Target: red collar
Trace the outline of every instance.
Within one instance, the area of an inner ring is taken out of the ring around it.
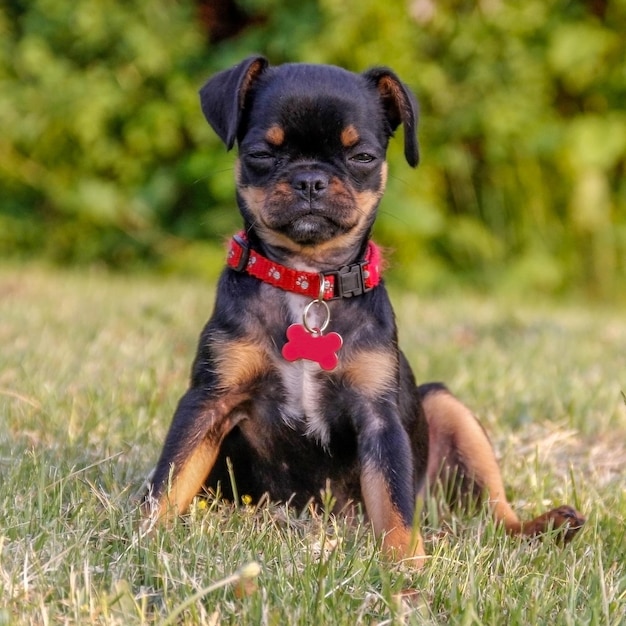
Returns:
[[[323,299],[328,300],[353,297],[369,291],[379,284],[381,271],[381,253],[377,245],[370,241],[363,261],[344,266],[337,270],[320,273],[296,270],[273,262],[250,248],[245,232],[241,231],[231,239],[227,261],[228,266],[239,272],[243,271],[271,285],[287,291],[318,298],[321,292],[321,281],[324,280]]]

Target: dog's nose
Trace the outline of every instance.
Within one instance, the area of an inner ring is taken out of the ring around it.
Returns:
[[[291,183],[294,190],[302,197],[307,200],[312,200],[324,194],[329,184],[329,177],[321,171],[304,171],[298,173],[292,178]]]

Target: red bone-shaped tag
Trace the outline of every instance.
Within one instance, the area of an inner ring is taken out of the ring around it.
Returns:
[[[331,332],[326,335],[319,333],[314,334],[307,331],[303,325],[297,324],[293,324],[288,327],[286,334],[288,341],[283,347],[282,352],[283,357],[289,361],[295,361],[299,359],[307,359],[318,363],[322,369],[329,371],[334,369],[338,363],[338,358],[336,352],[341,348],[343,341],[341,336],[337,333]]]

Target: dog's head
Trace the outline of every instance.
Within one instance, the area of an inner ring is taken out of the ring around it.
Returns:
[[[230,150],[237,141],[239,152],[237,175],[238,201],[247,229],[267,246],[292,254],[315,258],[325,249],[325,255],[357,252],[369,234],[386,181],[386,151],[389,139],[400,124],[404,124],[404,153],[409,164],[416,167],[418,159],[416,102],[407,87],[388,68],[375,68],[358,75],[334,66],[293,64],[270,67],[264,57],[251,57],[231,69],[218,73],[200,90],[202,109],[209,123]]]

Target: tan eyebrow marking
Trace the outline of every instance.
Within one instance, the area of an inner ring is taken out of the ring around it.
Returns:
[[[275,146],[280,146],[284,141],[285,137],[285,133],[283,128],[276,124],[273,124],[268,130],[265,135],[267,142]]]
[[[360,136],[358,132],[354,126],[351,124],[344,128],[341,134],[341,142],[344,147],[349,147],[353,146],[360,140]]]

